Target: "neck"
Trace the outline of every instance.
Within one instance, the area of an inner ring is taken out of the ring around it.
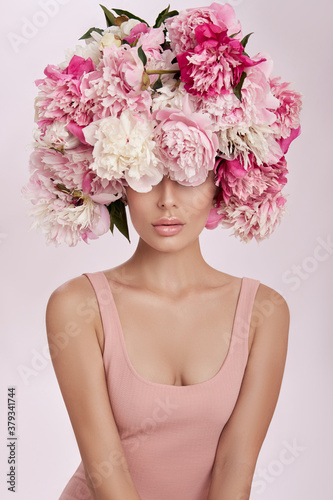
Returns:
[[[207,280],[209,272],[213,269],[205,262],[202,255],[198,239],[182,250],[175,252],[163,252],[156,250],[148,245],[140,239],[135,253],[127,263],[127,269],[128,273],[136,278],[141,286],[157,292],[158,291],[169,294],[179,294],[195,287],[202,286]]]

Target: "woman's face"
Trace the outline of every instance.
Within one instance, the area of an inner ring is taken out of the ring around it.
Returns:
[[[198,237],[206,223],[210,210],[213,206],[216,189],[214,182],[214,174],[211,170],[205,182],[198,186],[184,186],[164,176],[161,182],[155,186],[147,193],[140,193],[128,187],[126,191],[130,214],[133,225],[142,240],[155,249],[162,251],[171,251],[178,250],[194,242]]]

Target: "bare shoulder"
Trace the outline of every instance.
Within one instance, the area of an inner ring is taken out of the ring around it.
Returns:
[[[284,365],[287,353],[290,319],[290,314],[288,305],[285,299],[280,293],[264,284],[260,283],[256,295],[253,306],[250,328],[249,357],[249,362],[254,361],[256,365],[268,360],[272,363],[280,364],[281,370]]]
[[[50,296],[47,304],[46,313],[46,324],[48,337],[59,334],[59,331],[78,330],[83,331],[99,331],[101,322],[100,318],[98,305],[95,293],[87,277],[82,275],[69,280],[64,283],[55,289]]]
[[[254,322],[254,326],[268,325],[271,323],[289,323],[290,313],[288,305],[285,299],[280,293],[264,284],[260,283],[257,292],[254,302],[252,319]]]
[[[81,300],[88,296],[90,297],[94,295],[93,290],[86,276],[82,275],[71,279],[62,284],[55,289],[50,296],[48,304],[61,303],[63,302],[66,303],[68,302],[73,303]]]

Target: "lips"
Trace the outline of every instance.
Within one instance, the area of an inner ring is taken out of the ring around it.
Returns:
[[[169,217],[171,218],[162,218],[157,221],[154,223],[153,224],[154,228],[156,226],[164,226],[179,225],[183,225],[183,223],[178,219],[174,217]]]
[[[179,233],[182,229],[184,225],[180,220],[174,217],[169,217],[171,218],[162,218],[158,220],[152,224],[155,230],[159,235],[164,236],[173,236]]]

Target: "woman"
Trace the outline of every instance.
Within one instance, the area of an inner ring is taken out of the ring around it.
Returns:
[[[94,275],[97,298],[87,276],[77,277],[63,285],[52,294],[47,309],[47,328],[50,347],[54,342],[54,335],[74,322],[77,333],[52,361],[79,446],[83,465],[60,498],[126,499],[183,499],[234,500],[249,498],[255,464],[278,398],[286,355],[289,320],[288,308],[283,298],[271,289],[253,280],[240,279],[215,270],[205,262],[200,252],[199,235],[205,225],[214,197],[215,189],[212,176],[197,188],[182,186],[166,177],[148,193],[139,193],[127,188],[128,204],[134,226],[140,236],[138,246],[132,258],[120,266]],[[198,191],[206,200],[205,206],[195,207]],[[89,319],[81,313],[83,304],[91,304]],[[108,285],[112,293],[116,307],[104,296]],[[87,483],[91,497],[85,491],[80,478]],[[118,412],[119,420],[115,423],[113,410]]]
[[[285,200],[281,195],[287,170],[284,156],[291,142],[299,133],[300,96],[286,84],[270,77],[270,62],[260,54],[251,59],[244,50],[249,37],[243,35],[231,6],[214,4],[209,7],[178,12],[165,9],[157,18],[153,29],[133,14],[115,9],[118,18],[103,6],[109,29],[88,31],[86,48],[77,48],[65,64],[45,68],[46,78],[38,81],[36,149],[31,157],[32,177],[25,191],[33,202],[38,225],[42,225],[50,241],[75,245],[79,239],[97,238],[115,225],[128,237],[124,207],[126,203],[140,240],[132,258],[118,267],[74,278],[55,290],[49,299],[46,315],[47,332],[53,364],[83,460],[60,497],[64,500],[244,500],[249,499],[255,464],[277,402],[286,358],[289,310],[282,296],[256,280],[232,276],[209,267],[201,255],[199,237],[204,227],[212,229],[220,222],[243,240],[267,238],[279,222]],[[62,350],[55,348],[58,331],[67,333],[68,341]]]

